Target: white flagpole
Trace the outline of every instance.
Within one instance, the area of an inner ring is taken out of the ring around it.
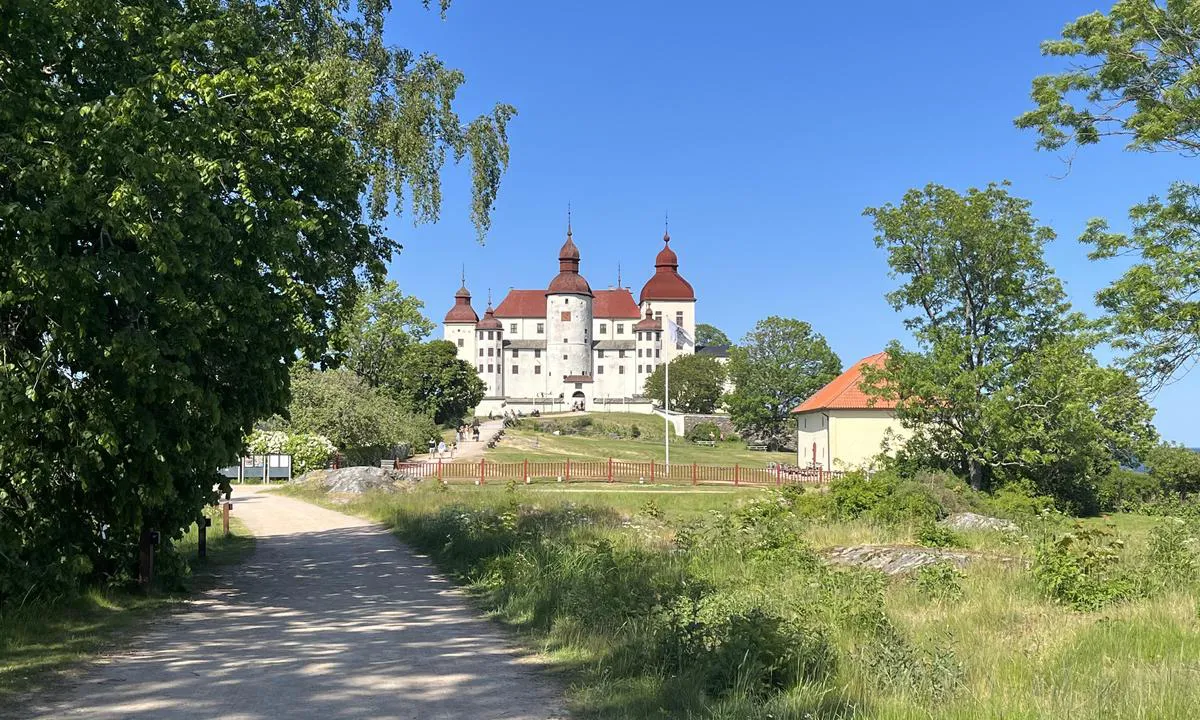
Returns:
[[[668,474],[670,465],[670,445],[669,441],[670,431],[669,408],[669,371],[670,361],[668,357],[665,368],[664,408],[664,423],[665,463]]]

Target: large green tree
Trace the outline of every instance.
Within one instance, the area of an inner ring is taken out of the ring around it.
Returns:
[[[293,432],[325,436],[341,450],[389,446],[404,443],[419,448],[438,433],[431,417],[422,413],[413,413],[401,402],[385,390],[373,387],[349,370],[339,369],[322,371],[298,366],[291,373],[292,398],[288,408],[289,419],[286,427]]]
[[[213,496],[216,468],[236,458],[251,423],[286,407],[289,367],[299,356],[320,361],[363,280],[380,276],[395,245],[382,231],[388,208],[409,207],[416,222],[436,218],[441,200],[439,171],[447,157],[470,158],[473,171],[472,218],[482,234],[507,157],[507,105],[464,125],[452,107],[462,76],[433,57],[391,47],[383,39],[387,0],[123,0],[5,0],[0,7],[0,235],[6,261],[0,267],[0,562],[0,601],[73,587],[84,576],[122,571],[152,528],[177,537]]]
[[[401,356],[395,383],[391,388],[398,398],[413,411],[429,415],[439,424],[456,423],[466,417],[482,401],[487,388],[471,365],[457,357],[457,349],[453,343],[446,341],[433,341],[409,346]]]
[[[905,320],[920,348],[912,352],[893,342],[882,372],[867,372],[869,390],[898,400],[897,416],[913,435],[906,451],[964,474],[975,488],[987,488],[994,480],[1031,479],[1045,490],[1074,503],[1118,459],[1132,456],[1152,434],[1149,409],[1137,394],[1135,384],[1121,372],[1098,366],[1089,351],[1097,339],[1079,314],[1071,312],[1060,283],[1044,259],[1044,247],[1055,235],[1031,216],[1028,201],[1013,196],[1000,184],[961,193],[938,185],[907,192],[899,204],[867,209],[875,224],[877,244],[886,250],[892,274],[901,284],[886,297],[897,310],[913,313]]]
[[[1146,454],[1145,463],[1151,476],[1160,483],[1163,490],[1176,493],[1183,497],[1200,492],[1200,454],[1195,450],[1175,444],[1164,443]]]
[[[698,323],[695,329],[695,344],[700,347],[717,345],[724,346],[732,345],[729,337],[720,329],[710,324],[702,323]]]
[[[726,399],[731,418],[741,433],[774,441],[781,441],[790,435],[790,413],[795,407],[837,376],[842,368],[840,359],[831,349],[824,337],[804,321],[772,316],[759,321],[755,326],[730,353],[729,371],[734,388]]]
[[[409,349],[424,340],[434,330],[434,324],[422,314],[423,304],[417,297],[403,295],[395,281],[388,281],[378,287],[368,289],[361,293],[352,309],[347,315],[336,340],[343,358],[342,366],[349,369],[374,386],[397,388],[400,384],[402,358]]]
[[[670,361],[670,409],[677,412],[707,414],[714,412],[721,400],[727,375],[726,367],[715,359],[700,355],[688,354],[679,356]],[[666,362],[658,365],[645,382],[644,391],[647,397],[661,401],[665,397]]]
[[[1035,78],[1031,95],[1037,107],[1018,117],[1016,125],[1039,132],[1038,146],[1049,150],[1071,149],[1094,144],[1108,137],[1126,138],[1128,149],[1147,151],[1176,151],[1190,157],[1200,152],[1200,5],[1193,0],[1119,0],[1107,13],[1093,12],[1066,25],[1061,38],[1042,43],[1043,54],[1073,60],[1068,70]],[[1094,245],[1093,258],[1126,257],[1125,275],[1098,295],[1098,303],[1110,313],[1115,346],[1125,352],[1127,364],[1150,388],[1158,387],[1192,366],[1200,356],[1200,197],[1200,188],[1190,182],[1173,185],[1164,201],[1155,197],[1131,210],[1132,234],[1111,233],[1103,220],[1093,220],[1082,239]]]

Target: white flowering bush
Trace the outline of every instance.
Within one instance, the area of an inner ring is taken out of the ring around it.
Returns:
[[[295,434],[279,431],[256,431],[246,438],[247,450],[253,454],[286,454],[292,456],[292,470],[294,477],[313,469],[325,468],[336,452],[336,446],[325,436],[312,434]]]

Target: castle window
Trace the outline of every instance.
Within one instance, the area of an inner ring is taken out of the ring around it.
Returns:
[[[479,364],[478,367],[478,372],[482,373],[484,370],[484,366],[481,364]]]
[[[655,358],[659,358],[660,356],[660,350],[656,349],[655,352]]]
[[[464,340],[460,337],[457,341],[458,348],[459,347],[464,347]]]
[[[539,334],[543,334],[544,332],[544,323],[539,322],[536,326],[536,333]]]
[[[643,351],[642,349],[638,349],[637,351],[637,355],[639,358],[643,356]]]
[[[535,349],[534,352],[534,358],[540,358],[541,356],[541,350],[539,349]]]
[[[623,365],[619,365],[621,366],[618,366],[618,373],[620,374],[624,374],[625,372],[625,368]]]
[[[604,357],[604,350],[599,350],[598,349],[597,354],[598,359],[603,359]]]
[[[563,338],[563,341],[561,341],[565,344],[568,343],[568,338]]]
[[[619,350],[618,353],[618,357],[622,359],[626,357],[625,353],[627,352],[624,350]]]
[[[512,357],[514,358],[518,358],[519,356],[519,352],[517,349],[513,349],[512,352]]]
[[[565,353],[562,357],[563,360],[568,360],[568,355],[566,354]]]
[[[485,348],[479,348],[479,356],[482,357],[483,357],[485,352],[484,349]]]
[[[605,323],[600,323],[599,326],[599,333],[602,334],[606,334],[607,332],[607,324]]]
[[[510,333],[514,333],[513,334],[517,333],[517,324],[515,323],[510,323]]]
[[[536,375],[541,374],[541,370],[542,370],[541,366],[535,366],[534,369],[534,374]]]
[[[510,366],[512,367],[512,374],[518,374],[518,365],[514,365]]]
[[[625,325],[619,322],[616,326],[616,334],[620,335],[624,335]]]
[[[580,390],[582,389],[582,383],[576,383],[575,385],[575,389]]]
[[[493,357],[494,355],[494,348],[487,348],[487,356],[489,357]]]
[[[489,330],[487,333],[487,339],[490,340],[494,339],[494,331]]]
[[[493,373],[494,371],[494,365],[490,364],[487,367],[487,372],[489,373]]]
[[[654,315],[655,319],[660,320],[662,319],[662,312],[660,311],[656,311]]]
[[[678,311],[676,314],[676,324],[682,327],[684,323],[683,316],[684,315],[682,311]]]
[[[643,365],[639,364],[637,367],[637,371],[638,373],[642,373],[644,372],[643,367]]]
[[[596,370],[598,375],[599,374],[604,374],[604,366],[602,365],[598,365]]]

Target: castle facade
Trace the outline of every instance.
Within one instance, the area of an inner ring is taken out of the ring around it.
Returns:
[[[471,305],[471,295],[464,284],[455,295],[455,303],[443,320],[444,338],[457,346],[458,357],[475,367],[486,386],[486,396],[475,414],[569,410],[573,408],[651,412],[651,403],[644,395],[645,381],[659,364],[694,350],[690,345],[670,342],[667,321],[673,321],[692,338],[696,335],[695,291],[679,273],[678,255],[671,249],[669,233],[663,236],[664,247],[656,255],[654,273],[643,286],[636,302],[630,288],[620,287],[594,291],[580,272],[581,255],[568,226],[566,241],[559,250],[559,271],[545,289],[511,290],[494,309],[489,303],[481,320]]]

